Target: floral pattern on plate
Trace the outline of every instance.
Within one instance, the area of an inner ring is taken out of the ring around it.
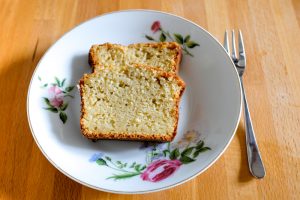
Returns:
[[[192,40],[191,41],[191,36],[189,35],[184,36],[178,33],[170,34],[170,32],[163,29],[163,28],[161,25],[160,21],[154,21],[151,27],[151,30],[155,36],[155,34],[159,34],[159,39],[155,39],[155,37],[154,36],[146,35],[145,36],[148,40],[158,42],[163,42],[167,41],[167,39],[171,41],[176,42],[180,45],[185,54],[193,57],[193,54],[189,50],[195,47],[200,46],[198,43]]]
[[[49,84],[47,83],[43,83],[41,77],[37,77],[41,83],[41,88],[43,89],[47,89],[48,95],[47,97],[42,97],[47,107],[44,107],[44,109],[54,113],[58,114],[61,121],[65,124],[68,118],[66,112],[65,112],[68,107],[68,103],[65,98],[74,98],[74,96],[70,94],[74,88],[76,86],[69,86],[65,87],[65,83],[66,79],[61,80],[56,77],[54,77],[55,82]]]
[[[199,154],[212,149],[209,147],[205,146],[203,139],[200,139],[200,133],[194,130],[190,131],[187,131],[182,138],[176,143],[166,143],[144,142],[140,148],[140,150],[145,150],[145,163],[139,163],[135,162],[129,163],[127,162],[117,161],[101,152],[94,154],[89,160],[90,162],[94,162],[101,166],[110,168],[118,173],[113,174],[106,179],[118,180],[138,176],[144,181],[154,182],[158,182],[163,180],[167,178],[173,174],[183,165],[188,164],[196,160]]]

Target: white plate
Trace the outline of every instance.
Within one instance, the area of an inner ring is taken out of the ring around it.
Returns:
[[[183,18],[162,12],[142,10],[132,10],[110,13],[94,18],[78,26],[66,34],[51,47],[39,62],[34,73],[29,87],[27,105],[27,111],[29,123],[34,139],[45,156],[54,166],[67,176],[80,183],[95,189],[116,193],[141,193],[157,191],[172,187],[191,179],[205,170],[215,162],[226,149],[234,135],[240,117],[241,105],[241,95],[240,84],[237,73],[232,62],[221,45],[207,31],[195,24]],[[175,40],[175,32],[179,41],[185,40],[186,51],[193,55],[184,54],[180,69],[180,75],[186,83],[186,90],[181,101],[178,133],[174,141],[170,144],[145,144],[141,142],[115,141],[104,141],[92,142],[81,135],[79,124],[80,112],[80,96],[75,86],[84,73],[89,73],[88,56],[89,49],[92,44],[109,42],[127,45],[131,43],[150,42],[144,35],[159,39],[162,32],[169,35],[165,35],[168,41]],[[201,141],[205,141],[202,147]]]

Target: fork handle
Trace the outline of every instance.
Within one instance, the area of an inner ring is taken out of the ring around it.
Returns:
[[[265,170],[260,153],[256,140],[254,131],[249,110],[245,92],[244,90],[243,81],[241,77],[241,84],[243,96],[244,108],[244,115],[246,131],[246,143],[248,159],[248,163],[251,174],[255,177],[260,179],[264,177],[265,175]]]

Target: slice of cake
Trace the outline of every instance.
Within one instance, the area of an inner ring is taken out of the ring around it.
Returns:
[[[177,128],[179,103],[180,99],[185,87],[185,83],[174,73],[168,73],[158,69],[142,66],[122,66],[118,67],[104,67],[91,74],[85,74],[80,81],[80,88],[82,108],[82,113],[80,123],[83,135],[91,139],[110,139],[133,140],[170,141],[175,137]]]
[[[174,42],[164,42],[162,43],[144,43],[134,44],[127,46],[122,46],[122,45],[106,43],[101,45],[93,45],[90,50],[89,55],[89,62],[95,72],[100,66],[114,66],[131,65],[136,64],[140,65],[156,67],[167,72],[177,73],[179,65],[181,58],[181,46]]]

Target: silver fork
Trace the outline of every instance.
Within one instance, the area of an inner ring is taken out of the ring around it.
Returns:
[[[244,73],[246,65],[246,57],[243,40],[242,34],[240,30],[239,31],[238,43],[239,51],[239,57],[237,57],[236,51],[234,30],[232,30],[232,51],[231,58],[233,61],[239,74],[241,85],[243,97],[244,109],[245,124],[246,130],[246,142],[249,168],[252,175],[257,178],[263,178],[265,175],[265,170],[258,147],[255,136],[251,119],[245,92],[244,90],[243,81],[242,77]],[[228,38],[227,30],[225,31],[224,42],[224,47],[230,57],[230,54]]]

